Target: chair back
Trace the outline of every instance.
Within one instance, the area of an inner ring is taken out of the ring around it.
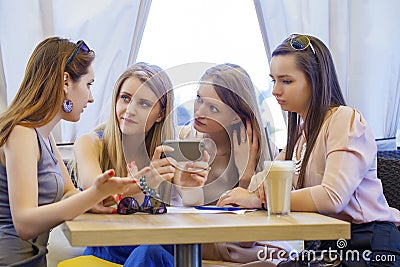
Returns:
[[[384,152],[378,152],[377,165],[377,174],[382,183],[383,187],[384,194],[390,207],[392,207],[400,210],[400,151],[386,151]]]

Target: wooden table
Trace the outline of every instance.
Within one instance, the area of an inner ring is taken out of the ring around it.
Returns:
[[[197,266],[201,266],[201,243],[249,241],[262,240],[333,240],[341,238],[350,239],[350,223],[314,213],[293,212],[288,216],[275,217],[267,215],[266,211],[255,211],[242,214],[227,213],[209,214],[170,213],[160,215],[138,214],[131,215],[91,214],[84,214],[70,221],[65,222],[62,227],[64,233],[72,246],[105,246],[151,244],[175,244],[175,266]]]

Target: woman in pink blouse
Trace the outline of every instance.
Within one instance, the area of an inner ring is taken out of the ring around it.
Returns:
[[[271,77],[274,84],[273,93],[282,109],[288,112],[288,131],[287,146],[275,160],[293,160],[295,164],[293,179],[294,189],[291,194],[291,211],[316,212],[347,221],[352,223],[352,239],[343,250],[371,251],[365,259],[354,260],[342,259],[352,266],[400,266],[400,232],[396,226],[400,225],[400,210],[389,207],[383,193],[381,181],[377,178],[376,143],[371,129],[359,111],[346,106],[338,81],[333,61],[328,48],[318,39],[312,36],[300,35],[291,35],[273,51],[270,67]],[[236,188],[219,199],[218,205],[236,204],[248,207],[259,207],[266,202],[265,195],[261,190],[254,193],[242,188]],[[322,241],[319,249],[337,249],[335,241]],[[256,175],[253,180],[258,180]]]

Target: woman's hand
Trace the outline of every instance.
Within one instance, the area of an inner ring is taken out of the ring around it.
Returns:
[[[240,187],[247,188],[250,182],[251,178],[254,174],[257,164],[259,152],[259,140],[256,132],[252,130],[251,122],[247,120],[246,123],[246,128],[240,123],[240,136],[241,140],[238,140],[238,135],[237,130],[233,130],[233,144],[234,150],[235,164],[238,170],[240,179],[239,184]]]
[[[234,205],[235,205],[247,208],[261,208],[261,202],[258,196],[253,192],[251,192],[246,189],[240,187],[236,187],[235,189],[229,190],[222,195],[221,196],[217,203],[217,206]]]
[[[126,192],[132,184],[136,183],[136,179],[141,176],[144,175],[151,170],[147,167],[136,173],[136,174],[133,178],[121,177],[114,177],[115,172],[112,168],[97,177],[94,184],[93,183],[93,188],[99,192],[100,194],[104,195],[104,199],[109,196],[114,195],[120,194]]]
[[[108,206],[106,206],[102,203],[98,203],[89,210],[90,213],[103,214],[111,214],[111,213],[115,214],[117,211],[114,207]]]
[[[156,146],[150,165],[150,172],[146,174],[146,182],[150,188],[155,189],[165,180],[171,182],[174,176],[175,168],[171,163],[173,160],[169,158],[161,158],[162,153],[165,151],[173,151],[173,148],[168,146],[162,145],[157,147]],[[137,169],[136,165],[131,164],[130,169],[130,173],[134,174]]]
[[[128,191],[133,184],[136,184],[136,180],[138,180],[141,176],[146,175],[150,172],[150,167],[146,167],[139,171],[138,171],[133,175],[126,177],[114,177],[115,172],[112,169],[105,172],[97,177],[93,186],[88,189],[96,190],[98,194],[102,195],[104,197],[103,201],[102,201],[91,208],[90,212],[97,213],[115,213],[115,209],[113,207],[105,206],[110,204],[105,202],[112,202],[117,203],[115,196],[122,194]]]
[[[267,204],[265,203],[267,203],[265,190],[264,185],[265,184],[262,184],[258,186],[254,193],[255,193],[258,198],[260,199],[261,203]],[[266,205],[265,206],[266,208]]]
[[[114,205],[118,203],[117,197],[118,195],[114,196],[110,196],[106,198],[101,202],[99,204],[105,207],[109,207]]]
[[[182,163],[177,165],[174,181],[174,183],[182,187],[192,187],[190,188],[199,187],[203,187],[206,182],[211,168],[208,162],[210,157],[207,151],[204,151],[203,158],[201,161],[189,162]]]
[[[126,191],[123,195],[119,195],[111,196],[108,198],[110,205],[113,201],[115,205],[116,204],[120,201],[121,197],[129,196],[133,196],[137,194],[142,192],[142,191],[138,184],[139,180],[141,176],[137,173],[139,172],[135,161],[131,161],[133,162],[128,163],[126,167],[127,169],[127,177],[125,177],[129,179],[133,179],[137,182],[133,184],[132,184],[128,191]],[[145,176],[150,175],[150,169],[151,168],[147,167],[149,169]],[[105,200],[103,200],[104,204]]]
[[[259,172],[252,177],[251,180],[250,184],[248,188],[248,189],[250,192],[254,192],[261,201],[261,202],[265,204],[266,202],[266,197],[264,183],[266,183],[266,178],[269,172],[269,169],[264,169],[263,171]]]

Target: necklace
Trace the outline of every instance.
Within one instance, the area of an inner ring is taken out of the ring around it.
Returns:
[[[303,161],[306,150],[306,142],[305,142],[302,147],[301,153],[300,155],[300,159],[297,159],[297,154],[298,144],[295,145],[292,157],[292,161],[294,162],[294,174],[299,175],[301,169],[302,161]]]

